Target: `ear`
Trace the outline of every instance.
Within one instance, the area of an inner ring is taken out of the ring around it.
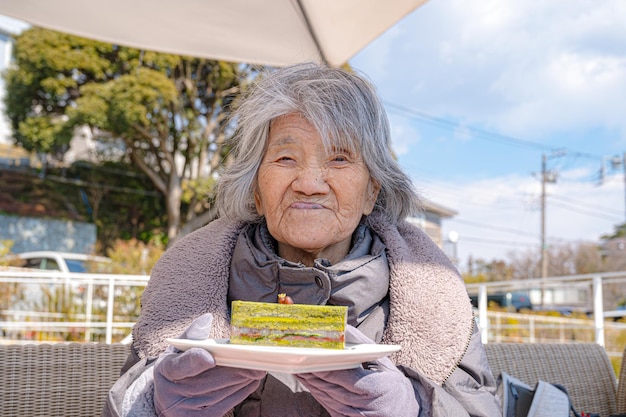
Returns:
[[[366,192],[367,194],[364,206],[363,215],[369,215],[373,210],[377,200],[380,190],[380,184],[374,178],[370,178]]]
[[[261,198],[258,192],[258,190],[255,190],[254,193],[254,197],[255,205],[257,213],[261,216],[265,215],[264,214],[263,206]]]

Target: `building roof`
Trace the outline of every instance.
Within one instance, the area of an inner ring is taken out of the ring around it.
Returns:
[[[457,215],[458,213],[457,211],[439,204],[438,204],[426,199],[422,199],[422,205],[425,211],[433,212],[438,215],[442,218],[450,218]]]

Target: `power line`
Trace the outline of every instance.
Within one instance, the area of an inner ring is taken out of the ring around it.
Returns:
[[[461,203],[464,205],[468,205],[476,207],[488,207],[492,208],[496,207],[501,210],[509,210],[518,209],[520,206],[520,204],[527,204],[523,199],[521,199],[521,203],[517,203],[514,201],[509,201],[503,202],[501,201],[496,204],[491,204],[479,201],[472,201],[466,200]],[[435,193],[431,193],[430,195],[435,196],[443,196],[454,197],[452,198],[458,197],[458,194],[453,191],[439,190]],[[425,197],[432,200],[432,197]]]
[[[572,211],[602,219],[612,221],[620,221],[617,216],[613,217],[603,216],[597,214],[599,213],[594,213],[586,210],[577,208],[572,206],[567,203],[556,201],[557,202],[551,201],[551,205],[563,208]]]
[[[605,220],[614,221],[619,221],[619,216],[616,211],[611,212],[607,208],[585,204],[580,201],[565,197],[550,195],[550,204],[554,203],[554,206],[568,210],[577,212]],[[538,238],[538,235],[525,231],[513,228],[496,226],[489,224],[466,220],[456,217],[449,221],[459,224],[464,224],[478,227],[489,230],[497,231],[525,237]],[[443,184],[435,181],[431,188],[436,191],[432,192],[435,197],[458,197],[459,191],[468,191],[457,185],[449,183]],[[503,211],[510,204],[515,204],[514,200],[523,201],[527,206],[528,195],[525,193],[517,193],[510,196],[512,201],[509,204],[498,202],[499,210]],[[493,204],[487,204],[479,200],[464,199],[463,206],[471,205],[477,207],[493,207]],[[559,200],[565,200],[573,203],[568,205],[559,204]],[[551,241],[557,238],[550,236],[546,236],[546,240]],[[515,205],[515,208],[519,209],[521,205]],[[503,243],[497,242],[493,245]]]
[[[458,197],[458,192],[467,191],[466,188],[452,183],[442,183],[434,179],[432,183],[428,181],[423,181],[429,185],[422,188],[428,189],[430,195],[448,197]],[[619,210],[613,210],[607,207],[590,204],[589,203],[554,194],[548,194],[547,197],[551,200],[561,200],[582,207],[583,209],[594,210],[605,216],[620,216]],[[526,205],[529,198],[537,199],[539,195],[525,192],[523,193],[518,192],[509,196],[512,201],[520,201]],[[468,200],[464,200],[463,203],[480,207],[486,206],[493,207],[493,205],[478,201]],[[499,204],[500,208],[505,209],[507,205]],[[517,204],[515,207],[518,208]]]
[[[401,105],[384,101],[385,106],[404,115],[440,128],[451,129],[463,128],[469,135],[494,142],[511,145],[519,146],[546,151],[550,151],[550,156],[543,152],[541,179],[542,188],[541,197],[541,251],[542,277],[547,275],[547,250],[545,224],[546,182],[556,182],[556,177],[553,170],[548,171],[547,166],[548,159],[567,156],[567,165],[571,165],[579,158],[589,158],[597,160],[604,164],[604,157],[586,152],[575,151],[565,148],[557,149],[540,143],[511,136],[500,134],[469,126],[463,126],[459,123],[455,122],[420,111],[415,110]],[[559,204],[557,198],[557,202],[550,202],[558,207],[615,222],[616,217],[601,209],[605,213],[600,214],[592,208],[592,211],[574,207],[570,204]],[[623,159],[625,184],[626,184],[626,152]],[[519,230],[514,232],[510,229],[505,231],[518,234]],[[563,170],[566,165],[561,162],[560,166]],[[497,227],[490,226],[491,230]],[[500,229],[504,231],[505,227]]]
[[[518,235],[522,235],[535,238],[537,238],[540,236],[528,232],[509,228],[503,227],[498,227],[491,225],[478,222],[457,219],[453,219],[452,221],[463,224],[465,224],[482,228],[487,228],[493,230],[501,231],[511,233]]]
[[[550,151],[565,152],[569,155],[603,160],[601,156],[596,155],[586,152],[576,151],[564,148],[555,148],[541,143],[488,131],[483,129],[464,125],[462,126],[457,122],[451,121],[447,119],[439,117],[401,105],[394,103],[383,101],[383,104],[390,109],[435,126],[453,130],[461,127],[467,131],[472,136],[499,143],[514,145],[545,151]]]
[[[461,126],[465,129],[473,136],[497,142],[512,144],[543,150],[552,150],[553,148],[543,144],[526,140],[498,134],[467,126]],[[399,111],[404,114],[435,126],[450,129],[455,129],[461,127],[458,123],[442,118],[438,117],[400,105],[388,102],[382,103],[393,110]]]
[[[440,196],[458,198],[459,193],[467,193],[467,187],[458,185],[451,183],[442,182],[438,180],[430,180],[426,179],[421,182],[427,185],[419,187],[420,194],[425,196],[425,198],[433,198],[430,196]],[[494,207],[494,204],[489,204],[479,200],[478,201],[472,200],[464,199],[462,204],[467,204],[479,207]],[[518,200],[522,204],[526,204],[526,201],[529,194],[517,192],[510,196],[511,200]],[[519,208],[519,205],[513,201],[506,201],[506,204],[502,204],[502,201],[499,201],[497,206],[502,209]]]
[[[494,239],[484,238],[471,237],[463,236],[462,239],[463,242],[473,242],[485,244],[491,244],[501,246],[516,246],[533,247],[537,247],[539,244],[539,242],[513,242],[505,240]]]
[[[574,200],[566,197],[554,195],[549,195],[550,200],[559,200],[573,204],[575,204],[585,208],[593,209],[602,212],[611,216],[621,216],[621,210],[619,215],[617,210],[610,210],[605,207],[597,206],[585,203],[581,203],[580,201]]]
[[[506,240],[485,238],[474,237],[462,235],[462,242],[473,242],[477,244],[500,246],[521,247],[536,248],[541,244],[538,242],[514,242]],[[553,244],[558,243],[588,243],[593,242],[589,240],[575,239],[569,239],[550,237],[547,240]]]

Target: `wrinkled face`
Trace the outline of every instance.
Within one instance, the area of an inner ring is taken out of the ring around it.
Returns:
[[[265,216],[270,234],[278,241],[278,254],[286,259],[311,266],[315,258],[324,257],[335,263],[345,257],[350,248],[352,234],[363,215],[371,214],[378,195],[379,187],[372,179],[360,155],[355,155],[343,149],[332,149],[329,154],[325,149],[318,133],[312,125],[300,115],[294,113],[277,118],[271,123],[267,149],[260,165],[255,200],[258,213]]]

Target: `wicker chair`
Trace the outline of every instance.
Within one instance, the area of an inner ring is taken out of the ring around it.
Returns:
[[[626,350],[625,348],[622,358],[622,364],[621,368],[618,382],[617,399],[617,409],[618,413],[626,414]]]
[[[44,416],[51,417],[60,416],[85,417],[100,416],[108,390],[118,378],[120,370],[127,357],[129,346],[119,344],[74,344],[47,345],[0,345],[0,416],[15,417]],[[616,379],[604,349],[597,344],[487,344],[486,351],[494,376],[504,371],[532,386],[540,379],[565,385],[570,393],[577,411],[598,412],[604,417],[617,412],[626,413],[626,371],[623,366],[620,376],[619,391],[616,396]],[[626,349],[623,360],[626,365]]]
[[[485,345],[487,355],[493,374],[497,376],[504,371],[533,387],[539,379],[549,382],[561,384],[565,386],[572,400],[573,405],[578,412],[592,413],[598,413],[603,417],[607,417],[618,412],[616,393],[616,378],[608,357],[603,347],[594,343],[554,344],[517,344],[496,343]],[[626,386],[622,384],[621,391],[625,390]],[[622,380],[626,378],[622,371]],[[620,412],[626,411],[620,408]]]
[[[120,344],[85,344],[74,343],[68,344],[16,345],[0,345],[0,416],[25,417],[32,416],[87,417],[100,416],[108,390],[119,377],[120,370],[129,352],[129,346]]]

